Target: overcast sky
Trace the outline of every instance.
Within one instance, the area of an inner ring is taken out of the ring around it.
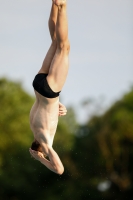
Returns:
[[[69,37],[71,42],[70,63],[70,69],[66,83],[61,93],[62,102],[66,105],[74,105],[78,112],[78,119],[84,123],[87,112],[80,107],[80,103],[85,99],[94,98],[98,100],[104,97],[104,107],[107,107],[116,100],[120,98],[124,93],[128,91],[131,85],[133,85],[133,4],[133,0],[68,0]],[[31,94],[33,94],[32,81],[41,66],[44,57],[51,43],[47,23],[52,0],[0,0],[0,76],[8,77],[14,80],[21,81],[24,88]]]

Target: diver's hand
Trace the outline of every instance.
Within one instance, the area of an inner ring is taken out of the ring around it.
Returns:
[[[40,158],[44,158],[44,156],[41,152],[37,151],[35,151],[30,148],[29,151],[32,157],[39,161],[40,161]]]
[[[65,106],[61,103],[59,101],[59,116],[63,116],[67,114],[67,110]]]

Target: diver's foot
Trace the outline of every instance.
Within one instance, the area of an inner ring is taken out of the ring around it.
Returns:
[[[66,0],[53,0],[53,3],[58,6],[61,6],[66,4]]]

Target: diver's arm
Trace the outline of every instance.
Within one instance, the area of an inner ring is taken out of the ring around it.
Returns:
[[[64,171],[64,168],[62,163],[59,157],[55,151],[54,151],[52,147],[50,147],[47,151],[47,155],[49,158],[49,160],[46,159],[41,152],[35,151],[31,149],[29,150],[32,157],[33,157],[37,160],[39,161],[49,169],[54,172],[61,175]]]

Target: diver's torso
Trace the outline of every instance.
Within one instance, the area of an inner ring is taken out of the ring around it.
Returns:
[[[33,116],[31,124],[31,128],[33,132],[35,139],[40,141],[40,140],[51,146],[52,146],[54,137],[56,130],[58,122],[59,103],[59,97],[50,99],[45,97],[44,97],[35,91],[36,96],[36,100],[35,105],[36,103],[36,108],[33,114]]]

